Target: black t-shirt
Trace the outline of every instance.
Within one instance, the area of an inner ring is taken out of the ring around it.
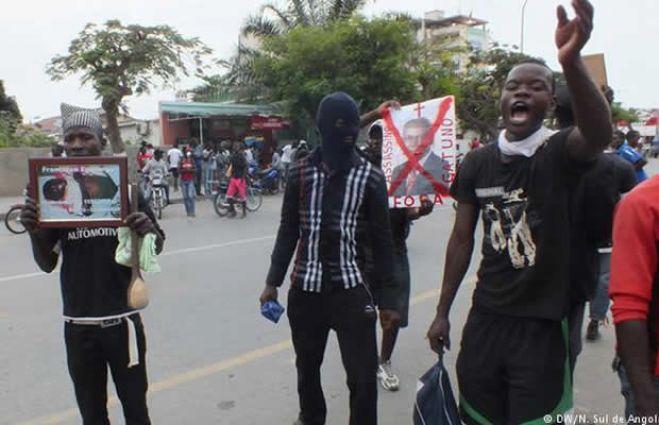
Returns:
[[[473,299],[475,306],[503,315],[558,320],[564,318],[568,307],[570,251],[570,224],[569,209],[570,188],[573,182],[568,172],[573,165],[568,156],[566,144],[569,129],[555,134],[530,158],[522,156],[507,157],[501,154],[495,142],[467,154],[461,165],[451,190],[452,195],[458,202],[473,204],[480,208],[484,229],[481,264],[478,273],[478,280]]]
[[[237,178],[241,178],[245,177],[246,172],[247,168],[247,160],[242,152],[234,152],[230,158],[230,162],[232,169],[232,177]]]
[[[64,316],[79,318],[92,318],[112,316],[126,313],[132,310],[127,304],[127,289],[131,279],[131,268],[120,265],[115,262],[115,252],[118,245],[117,228],[101,227],[99,228],[72,228],[60,230],[60,241],[63,260],[62,261],[60,276],[63,304]],[[139,210],[147,214],[156,225],[163,235],[147,202],[140,195],[139,202]]]
[[[574,303],[581,303],[592,298],[596,288],[598,272],[598,248],[610,246],[612,237],[612,229],[615,206],[620,199],[622,194],[629,192],[636,184],[636,175],[633,166],[615,153],[600,154],[597,159],[585,169],[574,188],[571,211],[572,223],[571,261],[572,299]]]
[[[637,182],[635,171],[632,165],[614,153],[607,153],[599,156],[595,163],[583,174],[579,201],[578,205],[582,207],[584,217],[583,220],[589,240],[599,246],[609,246],[612,238],[612,226],[615,206],[620,199],[621,195],[632,190]]]

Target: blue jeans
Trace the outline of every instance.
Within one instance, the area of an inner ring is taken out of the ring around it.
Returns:
[[[195,176],[194,185],[196,192],[197,195],[201,195],[201,188],[203,172],[203,162],[200,160],[195,160]]]
[[[609,306],[609,296],[608,292],[609,288],[610,272],[611,253],[599,253],[598,280],[594,296],[590,303],[590,320],[601,321],[605,319]]]
[[[194,181],[183,181],[182,179],[181,183],[182,191],[186,212],[189,216],[195,214],[195,204],[196,192],[195,188]]]
[[[212,189],[211,185],[212,187],[211,181],[214,180],[214,176],[215,168],[211,168],[211,167],[207,165],[204,169],[204,186],[205,194],[206,196],[210,196]]]

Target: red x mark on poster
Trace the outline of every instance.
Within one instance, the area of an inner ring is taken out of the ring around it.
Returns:
[[[417,158],[417,155],[422,155],[430,145],[434,142],[435,136],[446,116],[453,102],[453,97],[446,97],[439,106],[437,115],[430,129],[415,152],[412,152],[406,145],[397,127],[395,126],[389,108],[384,112],[383,118],[387,126],[392,132],[397,143],[408,160],[407,164],[396,179],[392,182],[387,195],[392,196],[398,188],[406,179],[411,172],[415,170],[425,177],[432,185],[436,193],[446,196],[448,195],[448,188],[437,181],[433,175],[424,169],[422,165]]]

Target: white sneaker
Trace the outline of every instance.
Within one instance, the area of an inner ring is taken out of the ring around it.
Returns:
[[[379,365],[377,372],[377,377],[380,383],[385,390],[390,391],[397,391],[399,388],[399,379],[393,372],[391,368],[391,362],[387,361]]]

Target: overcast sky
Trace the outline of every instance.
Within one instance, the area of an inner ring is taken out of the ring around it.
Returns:
[[[15,96],[26,121],[60,114],[57,106],[63,101],[83,106],[100,106],[91,89],[81,86],[76,76],[60,82],[51,82],[45,72],[46,65],[54,55],[66,53],[70,42],[88,22],[102,23],[110,19],[119,19],[123,22],[145,25],[166,24],[174,27],[186,36],[196,36],[214,49],[216,57],[229,57],[235,49],[241,24],[248,14],[256,11],[266,0],[158,0],[38,0],[34,1],[16,1],[3,5],[0,21],[0,79],[4,80],[7,93]],[[596,10],[594,31],[585,53],[605,53],[609,83],[616,91],[616,97],[627,106],[644,107],[659,107],[656,75],[659,71],[656,24],[659,17],[659,0],[592,0]],[[369,16],[378,15],[388,11],[402,11],[419,18],[427,10],[442,9],[450,15],[460,12],[489,21],[488,27],[494,40],[509,44],[519,44],[522,0],[371,0],[362,12]],[[525,53],[545,58],[551,67],[557,68],[556,54],[553,42],[556,4],[570,5],[568,0],[528,0],[525,17]],[[174,90],[155,90],[150,96],[132,97],[127,102],[132,116],[145,119],[157,117],[157,101],[174,99]],[[195,80],[187,79],[180,82],[176,88],[180,90],[196,86]]]

